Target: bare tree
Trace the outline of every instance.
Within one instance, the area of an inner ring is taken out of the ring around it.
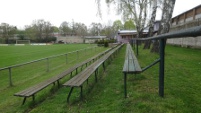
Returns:
[[[62,35],[67,36],[65,35],[70,35],[72,31],[72,29],[69,23],[65,21],[63,22],[62,22],[59,28]]]
[[[87,26],[85,24],[81,23],[75,23],[74,28],[75,26],[75,34],[79,36],[84,37],[87,33]]]
[[[50,22],[48,21],[46,22],[44,22],[43,34],[44,32],[46,43],[48,39],[50,36],[51,38],[51,36],[53,32],[53,28]]]
[[[141,37],[143,31],[147,26],[148,28],[148,24],[150,17],[149,19],[150,11],[150,5],[152,0],[106,0],[106,2],[108,5],[109,7],[112,3],[112,5],[116,5],[118,14],[122,14],[124,18],[124,20],[132,20],[134,22],[137,32],[137,36],[138,38]],[[100,0],[96,0],[97,3],[99,7],[98,8],[99,13],[100,11]],[[99,14],[101,14],[100,12]]]
[[[157,7],[158,3],[158,0],[153,0],[151,5],[152,7],[152,11],[151,18],[149,24],[149,32],[148,36],[150,37],[153,36],[154,29],[154,25],[156,16],[157,9],[158,5]],[[145,49],[150,49],[151,44],[151,40],[147,40],[149,41],[145,41],[144,48]]]
[[[9,43],[9,38],[14,36],[15,33],[17,29],[15,26],[10,25],[6,23],[1,23],[0,28],[0,36],[5,39],[6,43]]]
[[[90,28],[90,34],[94,36],[96,36],[100,35],[100,32],[102,28],[102,24],[100,23],[91,23]]]
[[[172,16],[172,14],[174,9],[175,1],[177,0],[164,0],[163,3],[162,17],[160,26],[158,34],[161,34],[168,33],[170,28],[170,24]],[[156,40],[153,45],[152,50],[151,48],[151,52],[154,52],[159,53],[159,44],[158,40]]]

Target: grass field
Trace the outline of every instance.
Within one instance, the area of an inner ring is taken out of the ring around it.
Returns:
[[[55,55],[63,54],[69,52],[93,46],[96,46],[92,44],[77,44],[78,46],[73,45],[75,44],[66,44],[68,45],[62,44],[58,44],[56,45],[38,46],[0,46],[0,68],[17,64],[22,63],[28,62],[33,60],[37,60],[38,59]]]
[[[36,113],[41,112],[45,113],[54,112],[67,112],[71,113],[84,112],[82,113],[91,112],[101,112],[128,113],[126,112],[145,113],[149,112],[152,113],[162,113],[166,112],[171,113],[199,113],[201,110],[201,92],[200,94],[201,88],[201,50],[183,48],[171,46],[166,46],[165,69],[165,94],[164,98],[158,97],[158,64],[155,66],[140,74],[136,75],[129,75],[128,78],[127,91],[128,89],[128,98],[124,99],[123,78],[122,69],[124,61],[125,53],[125,45],[121,50],[116,58],[106,65],[106,72],[100,71],[98,81],[96,84],[94,80],[94,76],[90,77],[88,85],[84,83],[84,96],[83,100],[79,101],[79,94],[80,90],[76,88],[73,92],[70,100],[70,104],[66,104],[66,98],[70,88],[66,87],[63,87],[59,89],[55,87],[49,87],[43,91],[39,92],[36,96],[36,101],[34,104],[29,98],[23,107],[21,106],[22,98],[11,96],[16,92],[21,89],[28,87],[26,85],[30,86],[40,81],[44,80],[49,77],[43,77],[46,76],[52,76],[61,71],[57,69],[53,70],[47,74],[43,74],[25,82],[19,82],[19,85],[13,87],[9,87],[5,89],[0,91],[0,112],[29,112]],[[158,56],[157,54],[153,54],[148,51],[150,50],[143,50],[140,47],[140,55],[138,56],[139,62],[142,67],[146,66],[155,60]],[[95,51],[91,56],[97,53],[99,51]],[[69,78],[65,78],[62,82],[66,81]],[[29,83],[31,80],[35,80],[34,82]],[[66,68],[70,66],[70,65],[64,67]],[[90,58],[90,55],[86,56]],[[28,80],[31,77],[27,77]],[[35,79],[38,78],[37,82]],[[105,49],[101,49],[100,51]]]

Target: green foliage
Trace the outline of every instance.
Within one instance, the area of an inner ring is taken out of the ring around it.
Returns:
[[[131,30],[136,29],[136,27],[134,23],[130,18],[129,20],[124,23],[124,29],[127,30]]]
[[[114,21],[112,26],[115,31],[117,31],[123,29],[123,25],[121,21],[122,20],[117,20],[115,21]]]
[[[109,45],[107,40],[105,40],[104,43],[104,47],[108,47]]]

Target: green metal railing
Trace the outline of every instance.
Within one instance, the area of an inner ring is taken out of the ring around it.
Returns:
[[[139,54],[138,47],[138,43],[137,43],[140,39],[141,41],[152,40],[160,40],[160,58],[158,59],[154,62],[148,66],[143,69],[143,71],[144,71],[151,67],[159,62],[160,62],[159,67],[159,94],[162,98],[164,95],[164,72],[165,68],[164,64],[165,60],[165,41],[166,39],[177,38],[183,38],[194,37],[201,36],[201,26],[196,26],[198,27],[194,27],[183,30],[178,31],[174,32],[172,32],[156,36],[148,38],[138,38],[133,40],[136,40],[136,45],[137,45],[136,49],[137,55]]]

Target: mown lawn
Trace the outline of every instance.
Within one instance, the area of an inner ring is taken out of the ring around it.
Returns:
[[[34,103],[30,102],[31,98],[28,98],[29,104],[27,101],[27,105],[20,107],[22,102],[23,98],[21,98],[13,96],[15,92],[16,93],[24,89],[34,85],[41,82],[62,72],[72,66],[97,54],[102,51],[103,51],[108,48],[98,47],[99,48],[95,48],[82,51],[79,52],[79,57],[77,57],[77,52],[70,54],[68,54],[67,59],[68,60],[66,63],[66,55],[49,59],[49,64],[48,62],[49,71],[47,71],[47,62],[46,60],[22,66],[15,68],[12,69],[12,79],[13,85],[11,88],[9,85],[8,75],[8,70],[1,71],[0,74],[0,113],[3,112],[23,112],[28,111],[26,110],[31,108],[27,107],[28,106]],[[44,53],[48,53],[52,55],[59,55],[54,52],[61,49],[64,50],[68,49],[68,51],[63,51],[63,53],[60,52],[59,54],[65,54],[65,53],[93,46],[95,45],[81,44],[74,44],[72,45],[56,45],[48,46],[49,48],[50,49],[46,48],[46,52],[41,52],[37,53],[37,54],[42,57],[40,54],[47,55]],[[53,86],[52,84],[45,89],[36,95],[38,102],[43,101],[44,97],[51,95],[51,91],[57,90],[57,85]],[[17,58],[24,55],[24,53],[28,53],[32,54],[32,50],[36,50],[35,46],[21,46],[21,48],[16,47],[23,52],[20,53],[22,53],[22,54],[15,57]],[[35,56],[37,56],[35,53],[32,59],[29,55],[30,58],[27,59],[34,60]],[[29,47],[28,51],[26,51],[26,47]],[[41,47],[37,47],[42,49],[43,49],[42,45]],[[10,48],[10,46],[7,47]]]
[[[98,81],[99,82],[95,83],[94,77],[95,76],[91,75],[88,86],[85,82],[84,87],[84,97],[81,101],[79,97],[80,89],[78,88],[73,91],[70,101],[70,104],[67,104],[66,99],[67,95],[69,92],[70,88],[66,87],[63,87],[59,89],[55,88],[52,88],[46,91],[45,95],[36,96],[36,101],[34,104],[29,98],[24,106],[20,106],[22,99],[18,99],[11,97],[15,100],[15,104],[11,104],[11,110],[8,106],[6,112],[29,112],[36,113],[41,112],[45,113],[54,112],[67,112],[71,113],[84,112],[82,113],[91,112],[104,112],[125,113],[129,112],[140,113],[162,113],[166,112],[171,113],[199,113],[201,110],[201,92],[201,50],[183,48],[179,47],[169,46],[166,47],[165,66],[165,94],[164,98],[159,97],[158,92],[158,82],[159,66],[158,64],[142,73],[137,75],[129,75],[128,78],[127,88],[128,92],[128,98],[124,99],[123,78],[122,69],[124,61],[125,53],[125,45],[118,54],[112,61],[108,62],[107,67],[105,72],[100,71]],[[144,67],[148,65],[158,58],[157,54],[150,53],[149,50],[142,50],[142,46],[140,49],[140,54],[138,57],[141,67]],[[0,107],[0,111],[4,112],[4,109]],[[65,78],[62,82],[66,81],[69,78]]]
[[[40,59],[46,57],[62,54],[73,51],[85,48],[94,46],[96,45],[90,44],[54,44],[56,45],[51,45],[43,46],[45,45],[39,46],[28,45],[24,46],[13,46],[15,45],[7,46],[0,46],[0,68],[17,64],[22,63],[28,62],[34,60]]]

